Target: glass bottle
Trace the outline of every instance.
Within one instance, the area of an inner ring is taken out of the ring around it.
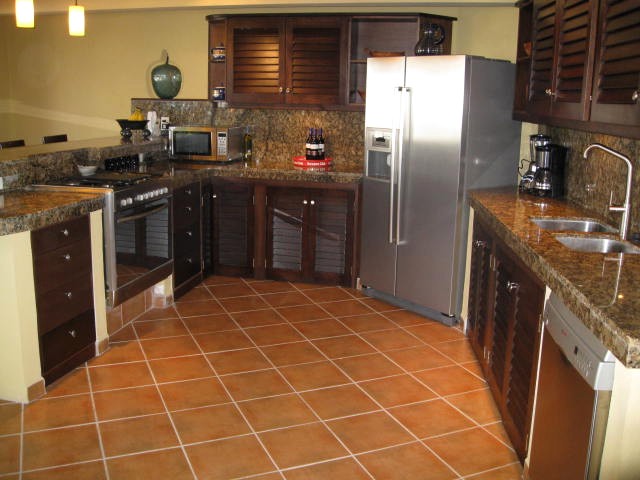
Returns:
[[[432,23],[428,23],[423,26],[420,37],[415,47],[414,52],[416,56],[433,55],[441,55],[443,52],[443,43],[445,39],[445,34],[443,28],[438,24]]]

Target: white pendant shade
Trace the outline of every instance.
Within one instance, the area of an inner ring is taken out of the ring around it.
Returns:
[[[82,6],[74,5],[69,7],[69,35],[74,36],[85,36],[85,26],[84,7]]]
[[[22,28],[34,28],[34,7],[33,0],[15,0],[16,26]]]

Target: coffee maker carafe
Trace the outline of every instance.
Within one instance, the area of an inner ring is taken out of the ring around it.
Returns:
[[[530,155],[529,168],[522,177],[519,186],[521,191],[524,191],[530,193],[534,193],[534,179],[538,166],[536,162],[536,147],[551,144],[551,137],[541,134],[530,135]]]
[[[536,170],[534,176],[532,190],[536,195],[556,198],[564,196],[564,166],[566,157],[567,149],[560,145],[550,144],[535,146],[535,158]]]

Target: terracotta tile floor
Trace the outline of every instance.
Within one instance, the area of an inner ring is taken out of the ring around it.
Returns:
[[[210,277],[170,308],[150,311],[112,337],[111,349],[52,385],[45,397],[27,406],[0,401],[0,479],[212,479],[235,478],[270,479],[520,479],[521,469],[505,435],[497,410],[463,333],[362,295],[353,289],[281,282],[260,282],[235,278]]]

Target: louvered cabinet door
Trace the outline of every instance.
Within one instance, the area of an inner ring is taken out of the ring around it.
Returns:
[[[470,280],[468,308],[469,334],[472,347],[484,369],[486,368],[487,352],[486,348],[488,343],[487,336],[491,314],[493,310],[491,301],[492,281],[490,263],[493,242],[491,236],[480,222],[476,219],[473,226],[472,248],[470,270]]]
[[[279,104],[284,102],[285,82],[285,22],[283,18],[232,18],[228,20],[227,39],[229,64],[227,68],[227,100],[232,104]]]
[[[529,86],[529,94],[526,108],[528,113],[538,115],[548,115],[551,111],[551,102],[553,85],[555,52],[557,7],[556,0],[534,0],[532,39],[531,68]]]
[[[556,44],[557,56],[554,74],[554,82],[551,88],[552,108],[551,114],[555,117],[560,118],[580,120],[588,120],[589,114],[589,97],[591,93],[593,73],[593,65],[592,58],[595,53],[597,9],[598,0],[558,0],[557,40]]]
[[[498,384],[502,395],[498,403],[506,430],[519,457],[522,461],[526,455],[526,439],[530,429],[534,386],[539,344],[539,330],[544,303],[544,287],[536,277],[506,248],[498,244],[495,251],[497,267],[496,296],[496,312],[494,318],[495,324],[500,326],[499,335],[494,335],[494,339],[499,338],[499,348],[504,350],[504,356],[492,355],[492,371],[499,371],[502,376]],[[503,344],[502,326],[506,327]],[[497,362],[504,362],[502,368]],[[492,353],[496,351],[495,344]]]
[[[347,20],[343,17],[315,17],[299,18],[287,18],[286,27],[286,71],[285,102],[292,104],[343,104],[347,100],[343,97],[346,91],[346,44]]]
[[[267,217],[266,268],[268,278],[273,278],[294,281],[303,280],[303,263],[305,259],[307,246],[304,240],[308,235],[308,203],[306,190],[302,189],[278,188],[267,188]]]
[[[636,126],[640,125],[640,0],[601,0],[598,48],[596,53],[595,70],[591,110],[591,121]]]
[[[211,261],[213,273],[220,275],[250,275],[253,270],[253,224],[254,220],[253,211],[253,185],[217,181],[212,184],[210,197],[211,207]]]
[[[312,256],[309,260],[308,268],[310,268],[309,274],[317,281],[336,284],[351,285],[350,267],[352,261],[349,247],[353,242],[353,233],[351,227],[353,223],[353,212],[350,207],[353,203],[353,193],[345,191],[316,190],[310,191],[309,200],[310,222],[311,226],[309,252]]]

